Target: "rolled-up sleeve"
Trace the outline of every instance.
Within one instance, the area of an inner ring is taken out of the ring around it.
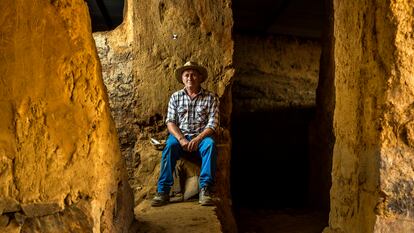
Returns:
[[[212,103],[209,108],[209,114],[208,123],[206,127],[206,128],[210,128],[215,131],[216,131],[219,125],[219,101],[218,97],[214,96],[212,96]]]
[[[173,94],[170,98],[168,106],[168,108],[166,120],[165,122],[167,123],[170,122],[177,124],[178,123],[177,114],[177,104],[175,100],[174,96]]]

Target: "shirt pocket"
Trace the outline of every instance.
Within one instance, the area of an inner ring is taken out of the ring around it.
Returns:
[[[196,108],[196,119],[198,123],[206,123],[208,116],[207,106],[199,106],[197,107]]]
[[[179,123],[182,123],[187,122],[188,114],[188,110],[184,107],[179,107],[177,110],[177,112]]]

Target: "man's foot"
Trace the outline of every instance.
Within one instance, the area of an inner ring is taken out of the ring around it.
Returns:
[[[208,188],[209,187],[204,187],[200,190],[199,195],[199,204],[201,204],[203,206],[209,206],[214,205],[210,191]]]
[[[163,192],[157,192],[154,197],[151,203],[151,206],[156,207],[165,205],[169,203],[169,194],[167,194]]]

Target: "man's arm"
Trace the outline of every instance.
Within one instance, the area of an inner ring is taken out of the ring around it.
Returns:
[[[188,151],[196,151],[198,148],[199,143],[206,137],[214,134],[216,132],[213,129],[209,128],[205,128],[199,135],[194,138],[189,142],[187,147]]]
[[[170,134],[171,134],[178,140],[180,144],[183,148],[183,149],[187,151],[188,150],[188,146],[189,142],[185,137],[184,135],[175,123],[171,122],[168,122],[167,124],[167,128]]]
[[[185,151],[196,151],[198,148],[199,143],[206,137],[214,134],[216,132],[210,128],[207,128],[202,131],[199,135],[194,138],[189,142],[185,137],[181,131],[177,126],[176,124],[172,122],[168,122],[167,124],[167,128],[170,134],[172,134],[179,142]]]
[[[183,134],[179,128],[176,123],[178,119],[177,116],[177,101],[174,95],[174,93],[170,98],[168,106],[167,117],[166,122],[168,131],[171,134],[177,139],[184,150],[187,150],[188,141]]]

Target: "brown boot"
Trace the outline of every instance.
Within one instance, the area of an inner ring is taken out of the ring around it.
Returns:
[[[169,194],[168,194],[161,192],[157,192],[154,197],[151,203],[151,206],[156,207],[165,205],[169,203]]]
[[[203,206],[209,206],[214,205],[214,202],[213,202],[210,190],[209,191],[208,187],[204,187],[200,190],[199,195],[199,204],[201,204]]]

